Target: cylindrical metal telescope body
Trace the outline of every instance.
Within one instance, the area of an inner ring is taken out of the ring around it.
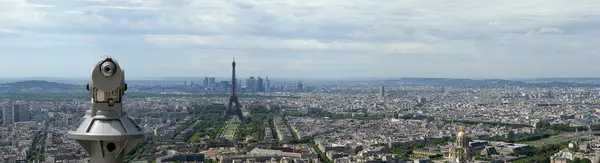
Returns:
[[[76,140],[89,154],[91,163],[120,163],[124,161],[124,156],[143,138],[144,133],[140,127],[131,119],[127,116],[122,107],[122,98],[127,88],[124,79],[124,72],[114,59],[108,57],[97,63],[92,70],[89,83],[87,88],[92,98],[92,108],[85,113],[84,120],[76,130],[69,132],[68,137]]]

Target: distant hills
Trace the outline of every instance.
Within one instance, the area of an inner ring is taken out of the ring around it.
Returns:
[[[570,82],[581,83],[596,84],[600,84],[600,78],[536,78],[532,79],[521,79],[517,81],[524,81],[541,82]]]
[[[433,78],[399,78],[401,79],[357,80],[343,80],[329,79],[330,82],[335,81],[340,84],[347,82],[362,82],[377,85],[381,84],[390,85],[426,85],[441,86],[463,88],[503,88],[510,87],[533,88],[542,88],[559,87],[563,88],[572,87],[586,87],[590,88],[595,87],[600,87],[600,78],[574,78],[570,79],[562,78],[553,79],[549,78],[545,79],[524,79],[516,80],[494,79],[483,79],[479,80],[473,79],[434,78]],[[61,82],[42,80],[26,80],[22,81],[9,82],[0,84],[0,93],[13,92],[29,92],[33,93],[38,92],[85,92],[85,85],[86,81],[70,82],[73,83],[82,83],[80,84],[69,84]],[[133,84],[180,84],[184,81],[151,80],[131,80],[126,83]],[[322,81],[326,81],[328,79],[321,79]],[[278,82],[276,83],[280,84],[283,82]]]
[[[401,78],[403,79],[391,80],[386,80],[386,83],[391,84],[422,84],[440,86],[448,86],[466,88],[491,88],[514,87],[540,87],[544,88],[549,87],[600,87],[600,83],[592,83],[588,81],[588,83],[570,82],[563,82],[565,81],[570,81],[565,79],[563,81],[543,80],[531,80],[521,81],[498,79],[484,79],[480,80],[470,79],[463,79],[441,78]]]
[[[20,81],[0,84],[0,92],[64,92],[77,91],[77,90],[81,91],[85,91],[85,87],[81,85],[67,84],[42,80],[28,80],[26,81]]]

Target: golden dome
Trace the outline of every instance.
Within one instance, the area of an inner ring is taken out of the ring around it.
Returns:
[[[464,126],[460,126],[458,130],[457,137],[458,138],[462,138],[466,137],[465,128]]]

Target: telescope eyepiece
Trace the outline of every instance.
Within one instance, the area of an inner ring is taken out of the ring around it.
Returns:
[[[106,77],[110,77],[114,75],[116,71],[116,66],[114,62],[110,61],[105,61],[101,64],[100,69],[100,71],[102,75]]]

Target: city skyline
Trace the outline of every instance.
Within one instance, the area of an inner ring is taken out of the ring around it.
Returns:
[[[93,63],[99,58],[106,55],[115,57],[126,70],[129,78],[225,76],[230,73],[229,65],[232,57],[237,57],[239,77],[254,76],[271,76],[275,78],[374,78],[429,77],[452,78],[532,78],[555,77],[598,77],[600,57],[594,53],[600,50],[595,44],[599,39],[600,32],[594,27],[599,25],[600,2],[584,0],[578,1],[560,1],[549,3],[540,0],[526,1],[475,1],[461,0],[449,2],[436,0],[420,1],[404,0],[384,3],[364,0],[296,3],[292,2],[242,1],[118,1],[76,1],[60,2],[44,0],[8,0],[0,2],[0,53],[4,57],[0,68],[7,70],[0,77],[20,78],[25,77],[60,77],[86,79]]]

